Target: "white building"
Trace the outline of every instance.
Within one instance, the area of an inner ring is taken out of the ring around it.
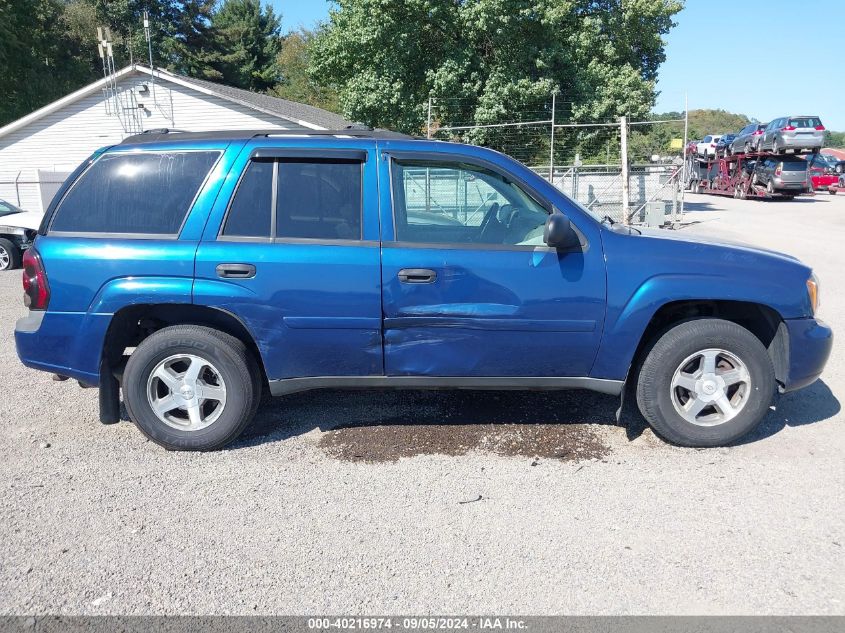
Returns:
[[[97,81],[20,119],[0,128],[0,197],[26,210],[43,212],[59,185],[74,168],[98,148],[119,143],[128,136],[147,130],[165,128],[189,131],[246,129],[342,129],[351,123],[338,115],[318,108],[209,82],[135,65],[124,68],[110,78]]]

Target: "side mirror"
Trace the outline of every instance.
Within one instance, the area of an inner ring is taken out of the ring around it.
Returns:
[[[571,248],[580,244],[580,240],[577,234],[571,225],[569,218],[562,213],[555,211],[548,218],[545,225],[543,238],[545,243],[550,247],[557,248]]]

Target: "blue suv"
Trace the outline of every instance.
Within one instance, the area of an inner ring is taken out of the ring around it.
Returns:
[[[170,450],[212,450],[235,440],[252,419],[264,391],[278,396],[315,388],[512,389],[584,388],[620,396],[630,384],[642,413],[657,433],[670,442],[690,446],[725,445],[750,432],[766,414],[776,389],[790,392],[818,379],[831,349],[832,331],[815,317],[819,284],[808,267],[788,256],[747,247],[683,239],[675,233],[639,230],[596,217],[530,170],[504,155],[480,147],[414,139],[386,132],[353,129],[321,132],[144,133],[96,153],[75,171],[55,197],[24,263],[24,291],[29,313],[16,324],[16,346],[23,364],[99,387],[101,421],[117,422],[121,391],[128,415],[147,437]]]

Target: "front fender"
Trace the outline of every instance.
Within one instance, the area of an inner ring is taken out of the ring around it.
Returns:
[[[774,310],[783,317],[801,314],[806,306],[785,301],[783,286],[773,280],[739,281],[735,275],[719,274],[670,273],[651,276],[624,297],[612,297],[613,287],[609,291],[608,311],[603,338],[590,376],[619,380],[625,379],[643,335],[654,315],[665,305],[681,301],[709,301],[716,300],[754,303],[766,306]]]

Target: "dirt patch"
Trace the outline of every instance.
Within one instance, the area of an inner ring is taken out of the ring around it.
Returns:
[[[589,424],[474,424],[394,425],[340,427],[323,433],[318,445],[328,454],[338,459],[365,462],[392,462],[404,457],[437,454],[456,456],[478,451],[505,456],[519,456],[574,461],[604,457],[610,450]]]

